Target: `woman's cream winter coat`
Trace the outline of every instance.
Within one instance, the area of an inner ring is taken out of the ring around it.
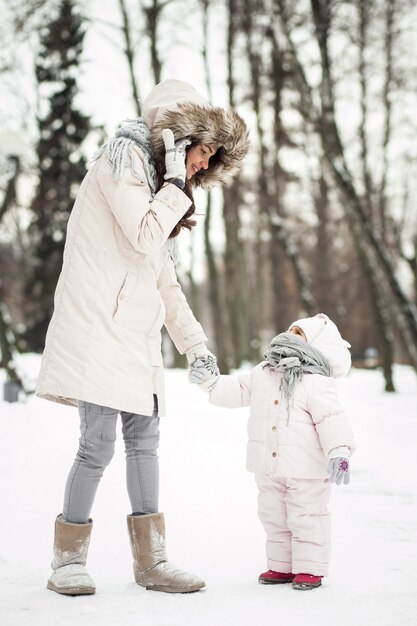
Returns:
[[[54,313],[48,330],[37,390],[40,397],[67,404],[82,400],[128,412],[151,415],[153,411],[153,394],[157,394],[160,416],[165,414],[163,370],[161,350],[161,329],[164,323],[180,354],[207,340],[202,328],[194,317],[178,283],[167,243],[170,233],[191,205],[189,197],[174,185],[166,183],[152,199],[144,168],[144,158],[140,149],[135,146],[132,167],[126,167],[119,183],[113,180],[111,165],[104,153],[83,180],[69,220],[62,270],[56,290]],[[164,167],[164,147],[160,136],[162,127],[172,127],[176,139],[186,136],[218,144],[221,136],[223,144],[207,173],[207,184],[225,180],[237,171],[240,160],[248,149],[247,128],[237,114],[209,106],[190,85],[182,81],[169,80],[156,86],[144,104],[144,119],[151,131],[152,148],[158,168]],[[193,185],[203,184],[201,176]]]
[[[151,415],[153,408],[153,393],[157,393],[160,416],[165,413],[161,342],[161,328],[164,322],[179,351],[183,353],[193,346],[206,340],[203,330],[192,314],[176,278],[174,266],[165,244],[171,231],[192,203],[175,185],[167,184],[155,196],[152,202],[148,185],[132,175],[130,168],[126,168],[122,182],[114,182],[108,158],[104,154],[88,173],[82,184],[68,224],[63,266],[55,294],[55,309],[48,331],[37,391],[39,396],[60,402],[74,404],[77,399],[138,414]],[[135,149],[136,167],[143,170],[141,151]]]

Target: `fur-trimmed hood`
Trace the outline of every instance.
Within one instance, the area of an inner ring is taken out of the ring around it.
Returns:
[[[245,122],[234,110],[227,111],[223,108],[211,106],[189,83],[178,80],[165,80],[154,87],[143,104],[143,118],[151,133],[151,144],[158,172],[165,167],[165,150],[161,133],[164,128],[171,128],[176,140],[186,137],[191,138],[192,142],[218,146],[217,152],[210,160],[208,169],[199,171],[189,181],[190,186],[208,188],[218,183],[228,184],[238,171],[242,160],[248,151],[249,145],[248,132]]]

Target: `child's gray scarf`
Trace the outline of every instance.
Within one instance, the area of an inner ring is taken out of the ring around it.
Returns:
[[[318,350],[305,341],[288,332],[284,332],[275,337],[265,351],[264,357],[268,365],[282,373],[281,389],[283,390],[287,403],[287,413],[288,411],[287,426],[290,418],[290,409],[294,401],[294,392],[296,383],[302,380],[304,374],[319,374],[325,376],[331,376],[331,371],[328,359]]]
[[[135,120],[126,120],[128,123],[117,131],[114,137],[101,147],[93,156],[92,161],[95,162],[105,153],[112,166],[113,180],[120,181],[125,167],[131,167],[132,175],[142,181],[143,178],[136,168],[132,152],[133,146],[138,146],[144,155],[144,166],[147,182],[151,191],[152,198],[155,195],[157,183],[157,172],[154,158],[152,153],[150,139],[150,131],[142,118]],[[167,250],[175,265],[178,261],[178,253],[175,237],[167,240]]]

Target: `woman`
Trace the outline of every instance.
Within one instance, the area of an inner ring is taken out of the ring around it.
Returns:
[[[208,353],[204,331],[194,317],[178,284],[174,268],[175,238],[182,229],[194,227],[192,189],[228,181],[235,173],[248,148],[248,134],[244,121],[234,112],[212,107],[186,82],[169,79],[156,86],[144,102],[142,118],[125,126],[100,152],[81,185],[69,222],[62,271],[56,288],[54,313],[48,330],[37,390],[40,397],[78,407],[81,433],[79,449],[67,480],[63,511],[55,523],[54,560],[47,588],[66,595],[92,594],[96,587],[85,568],[92,523],[90,514],[98,484],[113,455],[117,415],[121,415],[126,453],[127,485],[133,513],[127,516],[136,583],[150,589],[169,592],[195,592],[206,585],[199,577],[182,571],[168,562],[165,551],[163,514],[158,511],[158,462],[159,416],[165,415],[165,405],[160,331],[164,323],[180,354],[187,354],[189,363]]]

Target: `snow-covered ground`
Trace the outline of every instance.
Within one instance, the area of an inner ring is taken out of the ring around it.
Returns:
[[[173,595],[147,591],[134,584],[125,518],[129,510],[124,484],[124,458],[120,435],[114,459],[103,477],[93,512],[94,526],[88,565],[98,589],[96,596],[67,598],[47,590],[45,585],[49,570],[54,518],[60,511],[65,479],[78,445],[77,411],[32,397],[27,403],[8,404],[0,401],[0,625],[5,626],[88,626],[184,626],[239,626],[281,624],[288,626],[416,626],[417,614],[417,377],[408,367],[396,367],[397,395],[382,392],[382,378],[378,372],[354,370],[340,385],[341,396],[351,416],[359,449],[352,460],[352,477],[350,486],[334,488],[331,504],[333,519],[333,549],[331,573],[320,589],[309,592],[293,591],[289,585],[269,587],[257,584],[257,575],[265,569],[264,536],[256,515],[256,491],[252,476],[245,471],[246,409],[230,411],[208,406],[206,397],[196,388],[189,386],[183,371],[166,371],[169,417],[163,418],[161,426],[161,508],[166,514],[168,555],[173,562],[199,574],[207,583],[206,591],[189,595]]]

